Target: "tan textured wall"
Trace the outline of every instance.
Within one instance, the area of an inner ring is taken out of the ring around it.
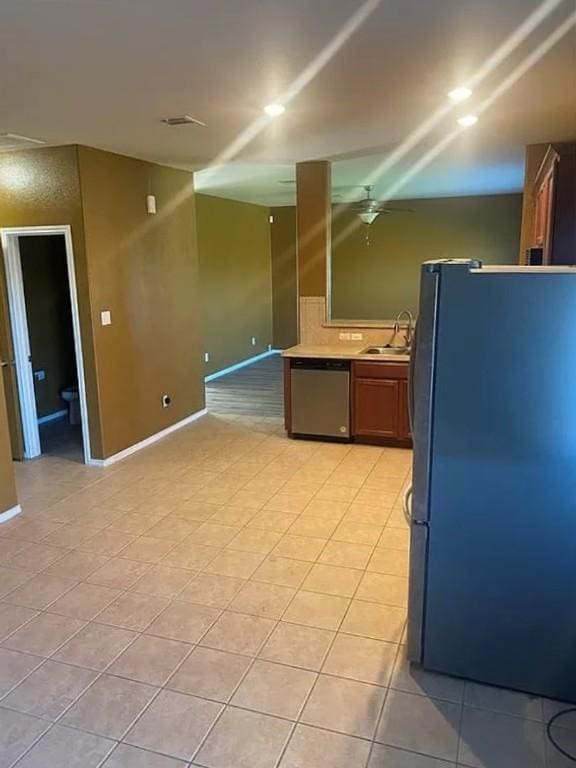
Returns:
[[[103,457],[108,457],[203,409],[204,401],[194,201],[192,174],[85,147],[79,147],[79,166],[82,188],[87,264],[90,277],[90,295],[95,322],[93,328],[100,403]],[[148,193],[156,194],[158,215],[146,214],[145,198]],[[100,326],[100,313],[103,309],[112,312],[112,326]],[[171,395],[172,405],[164,410],[161,400],[163,394]]]
[[[70,225],[74,250],[88,400],[90,412],[90,434],[93,456],[101,456],[101,444],[98,413],[98,402],[91,328],[89,293],[84,247],[84,236],[76,146],[44,148],[0,154],[0,227],[14,227],[56,225]],[[13,429],[18,417],[14,407],[13,378],[6,378],[8,386],[6,397]],[[0,317],[3,326],[0,333],[5,348],[9,348],[9,332],[7,314],[3,310]],[[0,269],[0,290],[5,297],[4,269]]]
[[[332,319],[391,319],[404,308],[417,312],[421,262],[426,260],[444,258],[477,258],[489,264],[516,264],[518,255],[522,201],[521,194],[491,196],[428,199],[402,201],[402,206],[416,209],[414,214],[380,215],[369,229],[370,245],[366,245],[366,226],[361,226],[340,242],[339,235],[357,218],[353,212],[346,212],[333,223],[332,286]]]
[[[8,424],[8,418],[5,404],[4,389],[2,377],[0,375],[0,514],[16,506],[17,501],[14,471],[11,454]]]
[[[272,272],[271,267],[269,209],[265,207],[206,195],[196,195],[197,226],[204,352],[209,352],[210,360],[205,365],[205,373],[209,374],[266,351],[272,342]],[[251,345],[251,337],[256,337],[256,346]]]
[[[72,321],[64,236],[20,237],[20,250],[33,371],[45,371],[44,380],[34,382],[38,418],[66,409],[66,405],[60,396],[62,388],[77,384],[77,378]]]
[[[296,211],[294,207],[277,207],[270,210],[274,219],[271,227],[272,285],[273,307],[273,346],[278,349],[284,349],[296,344],[298,339],[298,296],[297,273],[296,240]]]

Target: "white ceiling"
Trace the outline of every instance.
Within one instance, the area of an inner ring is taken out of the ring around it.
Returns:
[[[196,174],[200,191],[268,204],[290,204],[295,196],[293,186],[277,183],[294,177],[294,162],[327,157],[334,161],[334,185],[359,184],[446,100],[446,90],[472,77],[489,57],[541,3],[531,0],[372,0],[375,9],[335,54],[291,100],[284,116],[272,122],[261,121],[261,106],[282,97],[362,6],[361,0],[2,0],[0,7],[0,133],[8,131],[42,138],[52,144],[81,143],[197,171],[211,164],[251,126],[260,128],[253,139],[230,154],[231,164]],[[523,148],[527,143],[576,139],[576,35],[574,27],[481,117],[479,124],[464,134],[411,181],[393,191],[392,198],[520,190],[522,180]],[[376,193],[384,196],[420,156],[453,128],[455,115],[475,108],[574,11],[574,0],[546,0],[552,12],[501,64],[475,87],[474,99],[440,121],[426,138],[376,182]],[[166,128],[160,117],[188,113],[207,123],[207,127]],[[342,200],[359,192],[341,189]]]

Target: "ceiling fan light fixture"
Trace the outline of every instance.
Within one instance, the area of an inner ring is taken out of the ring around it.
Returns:
[[[364,211],[358,213],[359,218],[361,219],[363,223],[367,225],[371,225],[376,219],[380,213],[379,211]]]

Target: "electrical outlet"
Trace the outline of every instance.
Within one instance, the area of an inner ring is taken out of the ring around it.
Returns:
[[[340,332],[339,335],[339,340],[345,341],[349,341],[351,338],[351,334],[348,332]]]
[[[162,406],[163,408],[167,408],[171,405],[172,401],[171,397],[168,395],[164,394],[163,396],[162,394]]]
[[[251,345],[255,347],[257,342],[256,337],[252,337],[251,340]]]
[[[205,352],[204,355],[204,362],[207,363],[210,361],[210,354],[207,352]]]
[[[351,340],[355,340],[358,341],[363,339],[363,333],[355,332],[357,333],[351,333]]]
[[[45,370],[35,370],[33,376],[34,374],[34,379],[39,382],[44,381],[46,378],[46,374]]]

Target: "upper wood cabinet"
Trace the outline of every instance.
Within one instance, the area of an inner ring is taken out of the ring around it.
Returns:
[[[557,144],[549,147],[536,177],[533,191],[535,208],[534,213],[533,246],[542,248],[543,252],[542,262],[546,265],[569,265],[576,264],[576,144]]]

